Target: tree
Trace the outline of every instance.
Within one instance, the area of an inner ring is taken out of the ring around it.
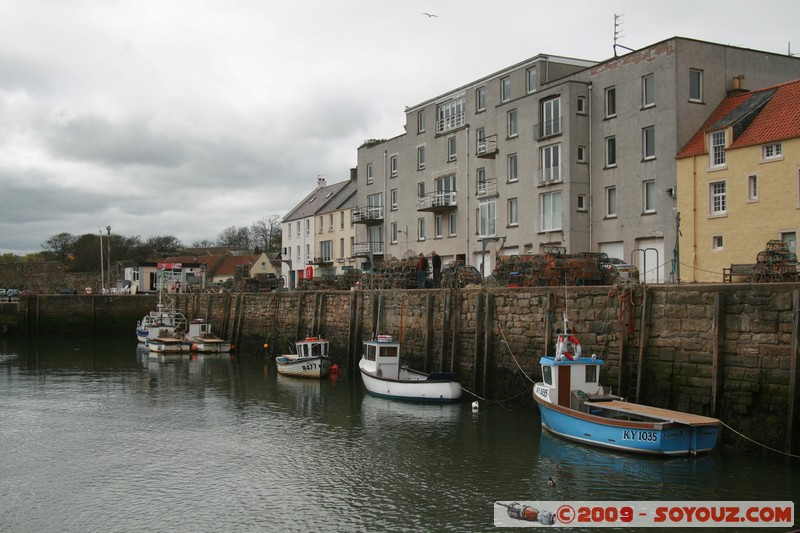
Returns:
[[[69,261],[71,255],[73,251],[78,238],[67,232],[64,232],[51,236],[41,247],[51,254],[53,259],[61,261],[65,263]]]
[[[214,242],[210,240],[206,239],[201,239],[203,240],[194,241],[191,245],[192,248],[209,248],[214,246]]]
[[[157,260],[172,255],[177,255],[184,247],[180,240],[173,236],[167,235],[162,235],[160,236],[153,236],[149,237],[143,246],[144,249],[148,258]]]
[[[259,248],[264,252],[271,253],[279,252],[281,243],[281,218],[277,215],[272,215],[268,217],[259,219],[251,225],[250,230],[251,237],[253,241],[253,245]]]
[[[222,231],[219,235],[218,240],[218,245],[247,250],[251,250],[250,243],[251,239],[248,229],[245,227],[230,226]]]

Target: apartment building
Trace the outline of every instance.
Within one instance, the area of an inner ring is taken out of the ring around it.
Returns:
[[[770,241],[783,241],[791,253],[797,253],[797,234],[800,229],[800,80],[754,91],[732,91],[715,110],[678,155],[677,186],[681,192],[678,201],[682,229],[680,235],[681,279],[685,281],[718,282],[723,280],[723,270],[734,264],[755,264]]]
[[[355,261],[353,250],[355,231],[353,223],[356,190],[355,169],[349,180],[327,185],[325,178],[318,178],[316,188],[289,212],[282,220],[282,274],[287,278],[289,288],[295,288],[305,279],[320,276],[334,276],[349,268],[353,268]]]
[[[675,156],[727,94],[735,78],[756,87],[773,85],[800,77],[800,58],[675,37],[627,54],[600,62],[541,54],[406,109],[405,133],[387,140],[368,142],[358,149],[357,204],[352,216],[357,228],[353,252],[365,262],[397,259],[437,251],[444,261],[461,260],[490,275],[498,256],[559,250],[566,253],[601,252],[633,262],[650,282],[675,280],[678,225]]]

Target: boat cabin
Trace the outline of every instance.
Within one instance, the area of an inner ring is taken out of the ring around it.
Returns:
[[[400,371],[400,346],[399,342],[394,342],[392,337],[388,335],[379,335],[376,339],[364,342],[364,359],[373,363],[377,375],[385,379],[399,379]]]
[[[603,361],[594,357],[581,357],[571,360],[567,358],[542,357],[540,361],[543,379],[541,384],[537,386],[537,392],[542,399],[548,402],[568,408],[579,409],[588,398],[596,398],[606,396],[604,389],[599,383],[599,374]]]
[[[304,340],[296,342],[297,358],[328,357],[329,355],[329,341],[315,337],[308,337]]]

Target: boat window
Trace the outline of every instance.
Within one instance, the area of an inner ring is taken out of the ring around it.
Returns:
[[[542,370],[544,383],[548,385],[552,385],[552,367],[548,366],[543,366]]]
[[[587,365],[586,368],[586,380],[585,378],[586,383],[593,383],[597,382],[597,366],[593,365]]]
[[[387,357],[397,357],[398,353],[397,347],[395,346],[388,346],[384,348],[382,352],[382,356]]]
[[[311,346],[311,355],[314,356],[321,356],[321,345],[317,344],[315,344]]]
[[[366,345],[366,359],[372,361],[374,361],[376,357],[376,353],[377,347],[370,345]]]

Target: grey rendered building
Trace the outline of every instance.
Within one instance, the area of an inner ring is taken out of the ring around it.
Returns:
[[[679,218],[675,205],[675,156],[727,93],[742,86],[759,88],[800,78],[800,58],[675,37],[600,63],[542,54],[406,109],[405,133],[391,139],[366,143],[358,149],[357,206],[353,211],[356,233],[353,254],[378,262],[437,252],[445,261],[460,259],[490,275],[498,255],[530,254],[556,249],[567,253],[600,252],[634,262],[650,282],[677,281],[679,272],[675,252]]]

